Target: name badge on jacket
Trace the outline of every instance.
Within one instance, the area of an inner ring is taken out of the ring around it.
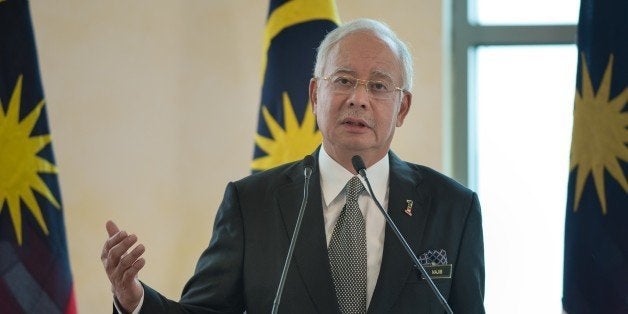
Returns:
[[[429,250],[418,257],[419,261],[424,268],[431,279],[450,279],[452,275],[452,264],[447,264],[447,255],[444,249],[438,250]],[[422,275],[420,275],[422,279],[426,278]]]

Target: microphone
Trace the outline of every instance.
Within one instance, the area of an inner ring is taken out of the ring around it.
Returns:
[[[311,175],[313,171],[314,163],[314,158],[310,155],[306,155],[303,160],[304,172],[305,179],[303,197],[299,211],[295,227],[284,264],[276,294],[274,301],[273,300],[272,314],[277,314],[279,307],[288,271],[291,261],[294,249],[296,245],[296,241],[302,222],[309,192],[309,183]]]
[[[359,155],[352,156],[352,163],[354,170],[360,174],[364,179],[366,181],[369,192],[372,198],[381,212],[383,214],[388,225],[393,231],[412,260],[416,268],[418,268],[436,297],[448,314],[454,314],[447,302],[437,288],[425,269],[420,263],[417,257],[391,218],[378,201],[374,194],[370,183],[367,177],[365,169],[366,169],[365,165],[362,159]]]

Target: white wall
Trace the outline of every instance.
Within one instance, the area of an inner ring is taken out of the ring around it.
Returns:
[[[209,241],[214,215],[227,182],[248,175],[252,153],[261,83],[260,78],[261,44],[268,2],[236,0],[226,1],[167,1],[163,0],[103,1],[60,0],[56,1],[31,1],[31,7],[54,147],[59,169],[71,260],[80,313],[108,313],[111,308],[110,287],[98,257],[106,237],[105,221],[112,218],[123,228],[138,235],[147,248],[147,265],[141,273],[142,279],[169,297],[177,299],[185,282],[192,272],[197,258]],[[388,23],[410,46],[414,54],[416,71],[413,106],[404,126],[398,130],[393,149],[405,159],[442,169],[442,52],[441,1],[378,1],[338,0],[340,17],[344,21],[360,17],[378,18]]]

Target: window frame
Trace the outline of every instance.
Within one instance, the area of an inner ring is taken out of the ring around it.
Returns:
[[[451,39],[450,72],[445,75],[450,97],[444,108],[444,164],[446,171],[454,178],[463,184],[477,190],[477,145],[475,105],[475,82],[469,79],[475,77],[475,51],[478,46],[530,45],[576,44],[577,25],[482,25],[473,20],[474,0],[451,0],[450,4],[445,1],[451,10]]]

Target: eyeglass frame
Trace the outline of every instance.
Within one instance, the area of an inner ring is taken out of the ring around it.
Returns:
[[[318,77],[314,77],[315,80],[322,79],[333,84],[334,83],[331,79],[335,77],[339,77],[342,78],[355,80],[355,84],[352,91],[346,95],[354,94],[358,85],[364,85],[366,91],[369,96],[374,99],[381,100],[387,100],[387,98],[376,98],[372,95],[374,95],[370,89],[368,84],[373,83],[381,83],[386,84],[386,82],[379,80],[369,80],[359,79],[349,75],[334,74],[334,75]],[[391,94],[397,91],[406,92],[406,90],[400,87],[393,85],[394,89],[385,92],[386,94],[390,93]],[[337,93],[340,91],[333,91]]]

